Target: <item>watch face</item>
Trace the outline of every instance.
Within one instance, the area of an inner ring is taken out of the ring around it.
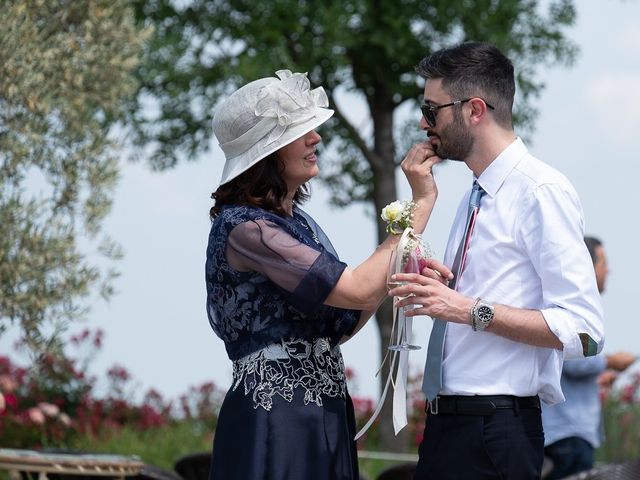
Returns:
[[[478,308],[477,313],[477,317],[482,321],[489,321],[492,319],[493,315],[493,309],[489,306],[484,305],[480,305]]]

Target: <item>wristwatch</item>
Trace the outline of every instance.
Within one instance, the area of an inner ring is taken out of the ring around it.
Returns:
[[[486,302],[479,298],[478,297],[471,311],[471,324],[474,331],[482,331],[487,328],[493,319],[494,315],[494,306]]]

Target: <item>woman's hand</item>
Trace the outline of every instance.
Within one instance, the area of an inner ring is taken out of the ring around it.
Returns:
[[[413,200],[416,206],[413,217],[413,228],[416,233],[423,233],[431,213],[437,197],[437,188],[432,171],[432,166],[442,160],[435,153],[429,142],[423,142],[415,145],[411,148],[402,162],[401,167],[411,187]]]

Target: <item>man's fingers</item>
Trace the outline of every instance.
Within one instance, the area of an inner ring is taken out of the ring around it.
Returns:
[[[436,272],[445,282],[453,279],[453,275],[450,269],[442,263],[434,258],[426,259],[426,264],[429,269]]]

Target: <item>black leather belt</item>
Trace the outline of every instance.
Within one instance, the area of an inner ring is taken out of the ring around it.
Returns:
[[[517,413],[520,409],[533,409],[540,410],[540,401],[538,396],[521,397],[509,395],[478,395],[476,396],[449,395],[445,396],[439,396],[431,402],[427,403],[426,409],[432,414],[477,415],[492,415],[498,410],[513,410]]]

